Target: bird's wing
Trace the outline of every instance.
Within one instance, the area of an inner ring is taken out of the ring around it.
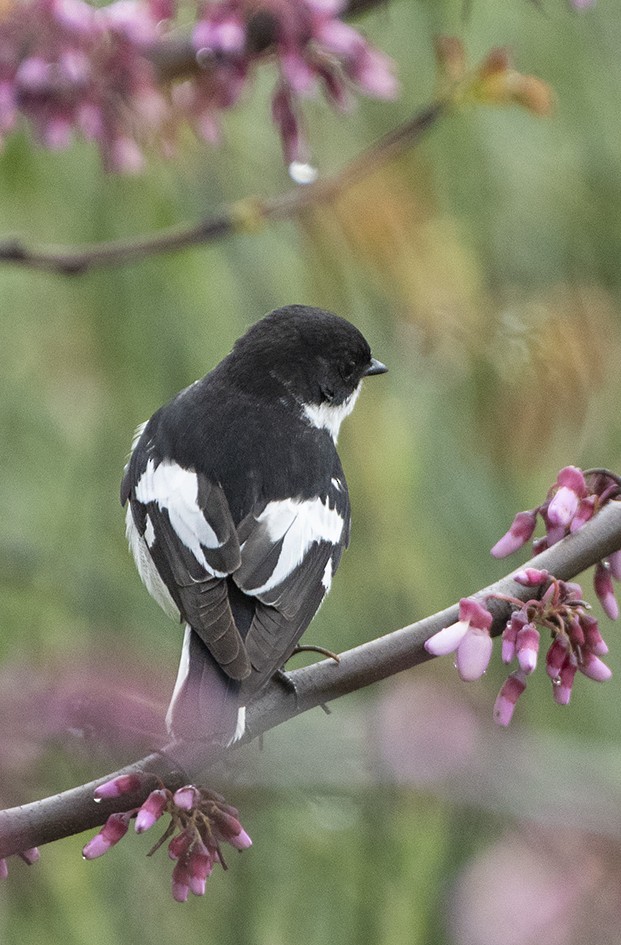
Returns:
[[[244,593],[256,599],[255,613],[245,641],[246,650],[252,667],[252,674],[242,686],[242,694],[247,697],[259,690],[264,683],[289,657],[323,600],[349,538],[349,500],[344,480],[333,479],[327,496],[304,500],[286,499],[267,503],[260,513],[252,514],[240,523],[238,531],[241,549],[241,564],[233,576],[234,582]]]
[[[241,558],[239,541],[223,489],[200,473],[184,468],[172,460],[157,461],[146,453],[143,459],[132,457],[121,492],[130,500],[132,522],[172,600],[182,616],[199,636],[222,669],[232,679],[244,679],[251,671],[249,660],[231,611],[226,578],[240,566]],[[140,572],[152,594],[153,577]],[[141,571],[141,562],[135,552],[136,562]]]

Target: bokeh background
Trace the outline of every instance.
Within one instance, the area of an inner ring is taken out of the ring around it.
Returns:
[[[369,382],[340,439],[355,514],[352,539],[331,594],[305,639],[341,650],[438,610],[502,575],[507,568],[488,553],[517,510],[538,504],[563,464],[621,466],[620,412],[621,374],[621,9],[605,0],[581,14],[561,0],[473,0],[465,17],[462,0],[396,0],[360,20],[368,36],[397,61],[404,92],[396,103],[363,102],[346,121],[315,101],[306,108],[315,164],[327,173],[430,100],[434,85],[433,35],[460,35],[474,63],[495,45],[511,45],[519,68],[549,81],[557,96],[556,114],[545,120],[514,108],[467,108],[446,117],[416,148],[300,223],[282,223],[256,234],[71,279],[4,265],[0,272],[0,800],[4,806],[29,801],[100,775],[162,743],[162,719],[175,675],[181,636],[143,590],[126,549],[118,486],[133,429],[166,399],[214,365],[249,324],[278,304],[300,302],[328,307],[357,323],[391,373]],[[546,678],[533,680],[509,731],[495,729],[490,709],[505,672],[497,656],[483,681],[461,685],[446,658],[335,704],[330,718],[317,710],[269,734],[262,752],[252,745],[219,778],[256,845],[210,879],[206,898],[180,906],[169,897],[170,865],[164,851],[147,861],[148,838],[128,838],[97,863],[81,861],[81,837],[56,843],[30,868],[16,860],[0,890],[0,942],[60,945],[148,943],[438,945],[613,944],[621,941],[621,649],[617,627],[603,619],[614,677],[605,687],[579,678],[569,709],[554,705]],[[11,137],[0,157],[0,233],[42,243],[75,244],[146,233],[187,220],[248,194],[273,195],[291,186],[268,115],[273,76],[268,65],[241,106],[225,119],[223,145],[212,152],[189,136],[172,163],[153,155],[146,173],[131,179],[103,175],[94,150],[81,143],[58,155],[39,151],[24,131]]]

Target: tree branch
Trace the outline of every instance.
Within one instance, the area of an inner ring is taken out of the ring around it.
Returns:
[[[210,217],[206,217],[196,223],[170,228],[150,236],[98,243],[79,248],[51,246],[29,247],[17,238],[0,240],[0,262],[15,263],[26,267],[71,275],[82,274],[91,269],[106,266],[125,265],[148,256],[175,251],[195,245],[211,242],[233,234],[255,232],[269,222],[291,219],[301,214],[310,206],[329,202],[352,183],[369,175],[399,152],[417,143],[434,124],[448,107],[448,99],[441,98],[422,109],[410,119],[389,132],[343,167],[340,171],[309,184],[299,186],[271,199],[252,197],[237,201]]]
[[[0,858],[100,825],[114,810],[126,810],[141,803],[159,780],[172,789],[196,778],[229,750],[211,744],[178,742],[119,771],[93,782],[36,802],[0,812]],[[457,619],[457,604],[434,615],[347,651],[341,655],[339,665],[328,659],[288,674],[295,687],[295,693],[274,682],[248,707],[248,732],[240,744],[246,743],[294,716],[422,663],[430,658],[423,646],[425,640]],[[533,566],[546,569],[560,579],[567,581],[621,547],[621,503],[612,501],[581,529],[533,559]],[[114,801],[93,802],[93,790],[98,785],[121,773],[146,772],[152,776],[141,789]],[[473,595],[484,599],[491,594],[508,594],[526,601],[535,591],[517,584],[510,575]],[[492,600],[487,604],[495,616],[492,632],[497,636],[502,630],[510,608],[504,602]]]

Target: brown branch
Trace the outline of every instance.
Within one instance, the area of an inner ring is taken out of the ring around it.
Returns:
[[[334,174],[307,185],[297,187],[271,199],[249,198],[235,202],[212,217],[205,218],[197,223],[170,228],[150,236],[98,243],[77,249],[59,246],[29,247],[17,238],[0,241],[0,262],[10,262],[31,268],[45,270],[67,275],[77,275],[97,267],[125,265],[148,256],[175,251],[195,245],[211,242],[233,234],[254,232],[268,222],[291,219],[304,212],[309,206],[329,202],[355,181],[367,176],[402,150],[417,143],[447,109],[447,100],[439,99],[417,113],[410,119],[389,132]]]
[[[173,789],[190,779],[195,779],[224,754],[225,749],[200,743],[174,743],[161,753],[153,754],[136,763],[96,781],[30,804],[0,812],[0,856],[5,856],[67,836],[101,824],[113,810],[126,810],[141,803],[155,782],[161,780]],[[429,617],[342,653],[338,666],[331,658],[288,674],[295,685],[295,693],[273,682],[248,708],[248,731],[243,744],[295,716],[419,664],[430,658],[423,646],[425,640],[457,618],[457,604]],[[579,531],[536,557],[531,564],[548,570],[560,579],[568,580],[621,547],[621,503],[611,502]],[[115,801],[93,802],[93,791],[96,785],[121,773],[148,772],[153,776],[141,790]],[[533,589],[518,585],[510,575],[479,592],[476,596],[485,598],[490,594],[507,594],[525,600],[533,595]],[[495,616],[493,634],[500,634],[508,613],[508,604],[493,600],[488,603]]]

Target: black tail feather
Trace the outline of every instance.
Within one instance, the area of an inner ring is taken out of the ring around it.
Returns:
[[[208,740],[216,743],[227,744],[238,736],[239,683],[227,677],[218,666],[199,636],[187,625],[176,685],[166,718],[169,733],[176,739],[193,740]]]

